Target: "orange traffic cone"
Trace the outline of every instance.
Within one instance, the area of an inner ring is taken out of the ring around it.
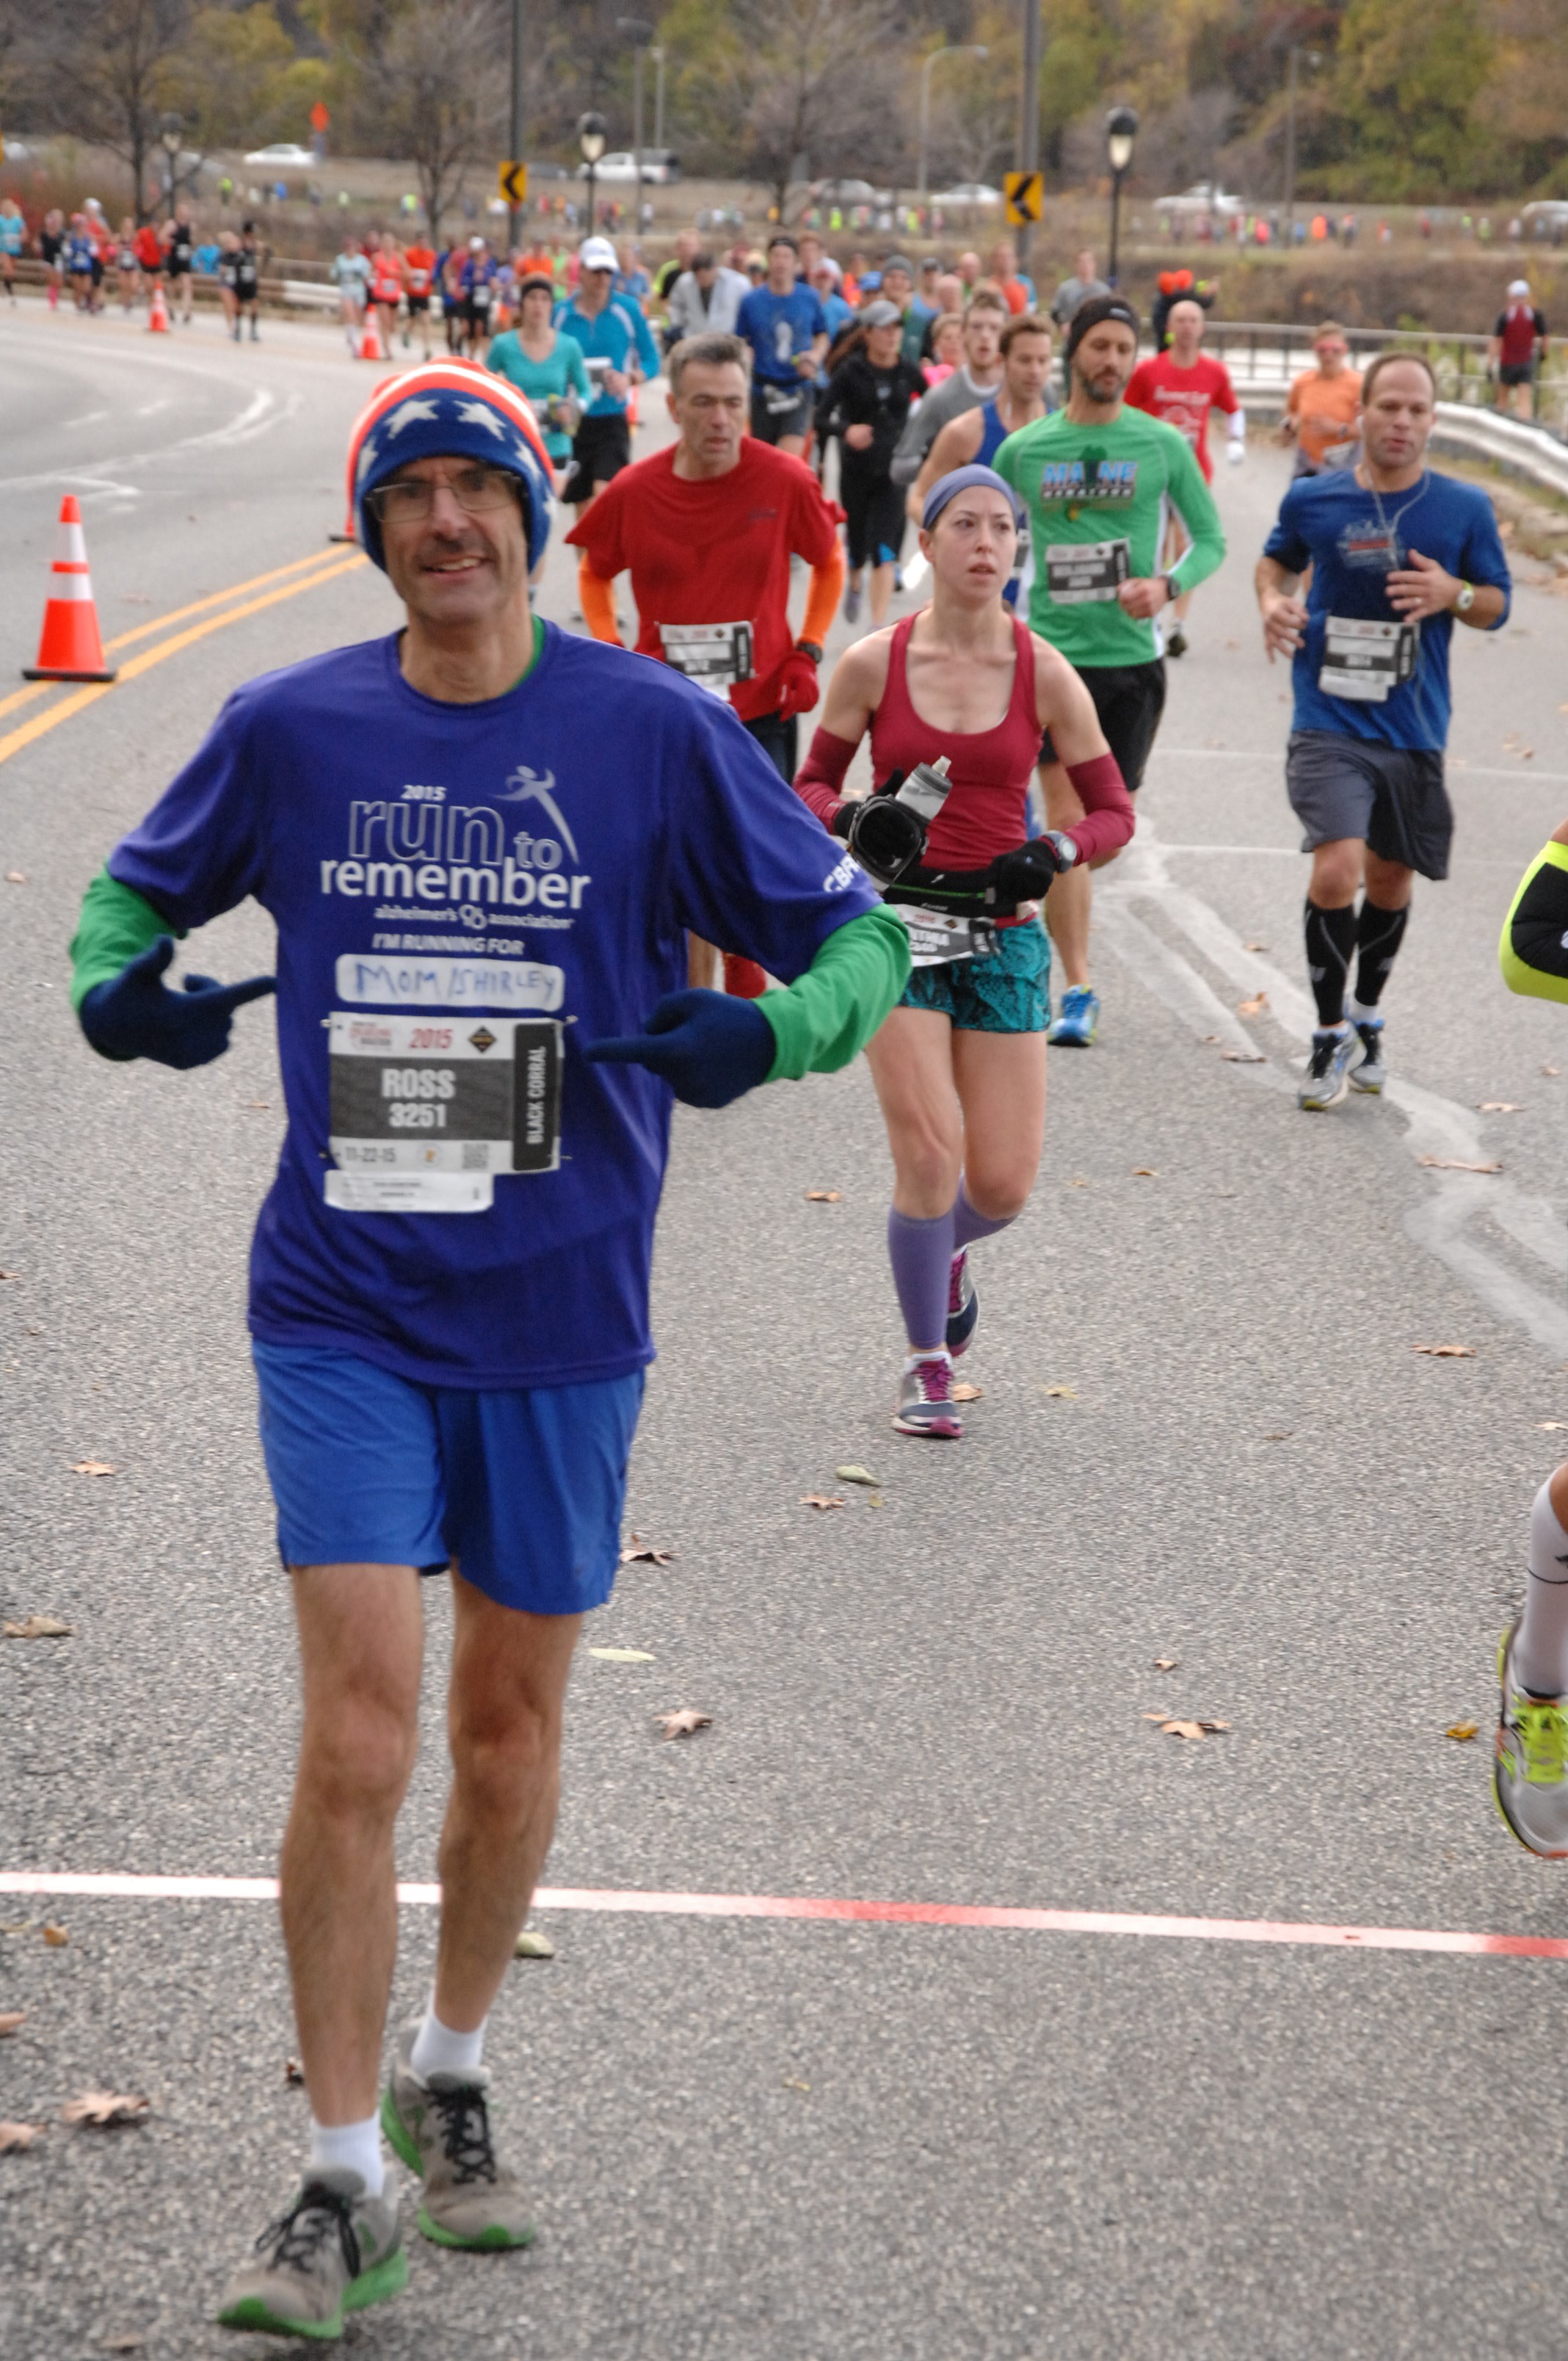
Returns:
[[[170,333],[167,305],[162,283],[159,280],[154,283],[148,325],[148,331],[154,333]]]
[[[372,304],[367,311],[364,331],[358,355],[361,360],[385,362],[387,356],[380,338],[376,310]]]
[[[24,669],[24,679],[112,682],[118,675],[105,664],[91,584],[78,501],[74,495],[62,498],[57,548],[36,665]]]

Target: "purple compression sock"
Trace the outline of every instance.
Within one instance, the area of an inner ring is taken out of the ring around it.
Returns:
[[[969,1199],[964,1182],[960,1180],[959,1193],[953,1212],[955,1252],[983,1237],[991,1235],[1010,1225],[1016,1216],[994,1218],[983,1216],[977,1212]]]
[[[930,1220],[906,1216],[894,1206],[888,1214],[887,1237],[894,1284],[912,1351],[928,1351],[943,1345],[946,1331],[950,1263],[954,1249],[954,1209]]]

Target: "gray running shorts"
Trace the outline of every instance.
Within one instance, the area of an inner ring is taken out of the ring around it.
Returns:
[[[1453,811],[1444,783],[1442,752],[1433,750],[1407,750],[1324,731],[1297,731],[1288,740],[1286,785],[1291,806],[1303,826],[1302,850],[1309,852],[1322,843],[1347,839],[1362,839],[1375,854],[1435,881],[1446,878],[1453,824]]]

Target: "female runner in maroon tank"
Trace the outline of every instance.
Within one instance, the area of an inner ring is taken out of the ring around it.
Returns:
[[[925,501],[920,544],[933,571],[930,606],[861,641],[839,660],[797,790],[834,833],[847,838],[910,926],[914,965],[908,987],[867,1050],[895,1163],[888,1250],[909,1345],[894,1424],[905,1434],[954,1438],[963,1431],[952,1397],[952,1358],[968,1346],[979,1308],[966,1262],[970,1243],[1007,1226],[1025,1205],[1043,1144],[1049,947],[1036,906],[1058,869],[1113,853],[1132,837],[1134,810],[1086,690],[1067,660],[1016,620],[1002,597],[1014,561],[1019,515],[1011,489],[989,468],[969,465],[937,481]],[[1026,795],[1047,728],[1087,815],[1072,834],[1027,840]],[[883,798],[919,764],[948,763],[949,791],[923,841],[905,805],[892,813]],[[840,793],[851,757],[869,727],[875,796],[862,803]],[[898,870],[900,839],[915,859]]]

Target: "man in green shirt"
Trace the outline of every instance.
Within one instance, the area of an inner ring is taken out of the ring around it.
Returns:
[[[1065,409],[1021,430],[1003,443],[993,464],[1027,506],[1031,550],[1029,625],[1069,659],[1089,686],[1104,735],[1130,791],[1139,787],[1163,708],[1166,688],[1160,616],[1167,605],[1217,569],[1226,551],[1218,513],[1191,447],[1178,429],[1123,404],[1137,357],[1138,317],[1124,299],[1109,294],[1085,302],[1073,316],[1065,354],[1069,397]],[[1047,903],[1047,922],[1066,978],[1061,1010],[1047,1035],[1052,1043],[1087,1048],[1092,1043],[1100,1006],[1087,968],[1092,885],[1087,864],[1057,879]],[[1069,833],[1084,814],[1047,737],[1040,754],[1049,825]],[[1179,514],[1190,544],[1171,572],[1159,570],[1168,510]]]

